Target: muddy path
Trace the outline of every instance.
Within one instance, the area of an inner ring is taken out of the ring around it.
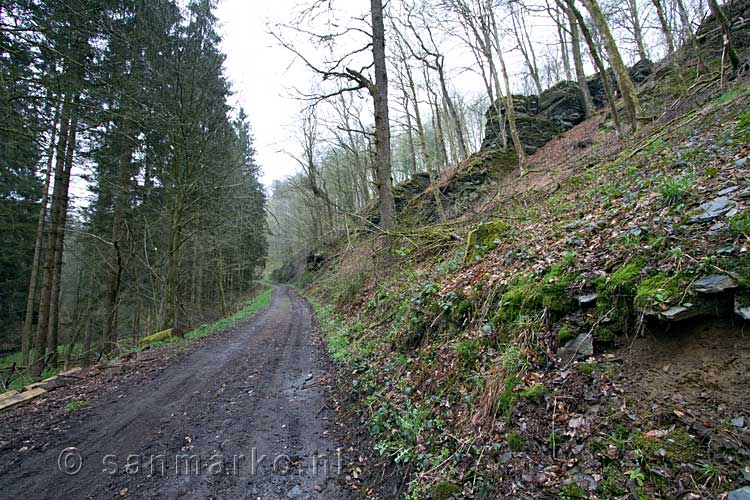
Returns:
[[[0,454],[0,498],[77,499],[127,498],[275,499],[298,498],[342,499],[350,496],[340,487],[346,450],[333,438],[335,415],[325,388],[326,366],[322,347],[314,339],[311,307],[287,287],[277,287],[270,307],[234,331],[187,354],[166,367],[146,383],[126,385],[98,399],[79,419],[51,438],[47,444],[26,450],[6,447]]]

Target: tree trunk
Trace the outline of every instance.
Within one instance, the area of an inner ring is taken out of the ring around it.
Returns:
[[[62,270],[65,234],[65,230],[69,201],[68,197],[70,180],[75,152],[79,112],[80,96],[76,96],[73,105],[72,116],[65,158],[65,166],[64,183],[62,191],[62,202],[59,213],[59,220],[56,226],[55,235],[56,240],[55,247],[55,257],[54,272],[50,296],[49,319],[47,338],[47,352],[50,366],[55,366],[58,358],[58,342],[60,318],[62,283]]]
[[[389,122],[387,65],[385,50],[385,33],[382,0],[371,0],[371,11],[373,35],[373,45],[372,49],[374,60],[375,82],[373,92],[375,123],[375,140],[376,146],[375,159],[376,181],[379,198],[380,212],[380,226],[385,230],[393,230],[396,226],[395,200],[392,192],[390,126]]]
[[[519,137],[516,125],[514,103],[507,70],[500,43],[496,19],[491,8],[486,14],[489,18],[487,24],[487,31],[491,29],[495,45],[495,49],[497,53],[505,86],[505,112],[508,119],[509,130],[516,154],[518,158],[519,169],[521,175],[526,175],[528,159],[524,146]],[[503,94],[498,87],[498,96],[502,98]],[[487,46],[492,46],[489,42]],[[488,34],[488,43],[489,41],[489,32]]]
[[[446,218],[441,195],[435,176],[434,166],[432,163],[419,107],[418,98],[416,87],[411,70],[408,65],[405,57],[404,62],[407,79],[407,84],[410,92],[413,105],[418,138],[423,160],[429,176],[431,185],[433,192],[437,210],[441,221],[445,222]]]
[[[47,167],[44,191],[40,203],[37,225],[34,251],[30,276],[24,323],[22,334],[22,351],[21,362],[24,367],[29,367],[30,350],[33,330],[33,322],[39,267],[46,216],[46,212],[49,199],[49,191],[51,183],[57,132],[60,116],[61,100],[57,101],[54,112],[52,126],[50,132],[50,139],[46,169]]]
[[[689,41],[698,60],[698,69],[699,73],[704,74],[708,73],[708,68],[703,58],[700,46],[692,30],[688,13],[684,4],[683,0],[676,0],[678,11],[683,28],[683,35],[687,44]]]
[[[125,231],[125,213],[130,183],[131,165],[134,148],[134,144],[132,140],[132,124],[125,111],[120,111],[124,116],[122,120],[122,125],[116,132],[119,136],[117,140],[119,144],[119,153],[117,163],[117,182],[114,188],[113,202],[114,200],[112,230],[112,248],[107,299],[107,317],[104,335],[109,349],[116,344],[117,337],[118,304],[124,264],[122,253],[124,242],[126,238]]]
[[[623,133],[613,89],[609,77],[607,70],[598,52],[597,46],[579,10],[574,6],[574,0],[566,0],[569,10],[575,17],[579,28],[587,44],[591,56],[602,80],[602,85],[612,114],[613,120],[618,137],[622,137]]]
[[[624,105],[632,131],[636,130],[638,126],[638,116],[640,113],[640,105],[635,87],[624,63],[618,48],[610,30],[607,21],[600,8],[597,0],[583,0],[592,17],[592,19],[604,41],[605,47],[609,56],[609,62],[614,71],[615,75],[624,103]]]
[[[33,373],[37,376],[41,375],[46,362],[47,334],[50,321],[50,310],[52,299],[52,283],[53,279],[57,244],[56,231],[59,223],[61,207],[64,195],[63,190],[65,183],[64,178],[66,174],[65,165],[68,137],[71,124],[71,116],[72,98],[65,96],[62,106],[59,137],[56,145],[54,182],[50,215],[50,224],[47,230],[47,241],[45,253],[43,283],[40,296],[39,311],[35,344],[35,356]]]
[[[723,37],[724,49],[734,71],[737,71],[741,65],[740,59],[734,47],[731,34],[731,28],[728,20],[717,0],[709,0],[709,4],[711,12],[720,24]]]
[[[662,31],[664,35],[667,46],[667,51],[669,55],[673,54],[675,49],[673,34],[668,22],[661,0],[651,0],[656,10]]]
[[[568,8],[564,8],[568,19],[571,36],[571,44],[574,64],[577,81],[582,92],[583,98],[585,117],[588,118],[592,115],[594,108],[593,101],[590,94],[587,79],[585,73],[581,51],[580,39],[580,35],[578,27],[578,23],[573,13]]]
[[[462,160],[468,157],[468,152],[467,150],[461,117],[458,115],[457,110],[453,101],[449,94],[442,61],[436,61],[436,64],[440,86],[444,101],[450,118],[453,123],[456,134],[457,145],[460,158],[458,159]],[[441,58],[444,56],[438,56]]]
[[[647,60],[648,56],[643,39],[641,23],[636,0],[628,0],[628,8],[630,13],[632,26],[633,26],[634,34],[635,39],[639,56],[641,60]]]

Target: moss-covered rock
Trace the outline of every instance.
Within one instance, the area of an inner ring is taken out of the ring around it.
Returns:
[[[494,324],[509,323],[515,321],[525,315],[540,313],[545,309],[555,317],[559,317],[572,308],[572,300],[568,288],[574,280],[574,276],[564,270],[561,265],[556,265],[541,277],[537,277],[532,274],[520,277],[513,283],[501,297],[499,308],[493,319]]]
[[[468,233],[464,257],[464,262],[470,262],[481,257],[486,252],[498,246],[501,242],[501,237],[511,228],[508,224],[500,220],[495,220],[478,225]]]
[[[140,340],[139,345],[143,347],[167,340],[173,337],[173,330],[172,328],[160,331],[145,337]]]
[[[567,324],[563,324],[558,331],[557,335],[557,339],[560,345],[565,345],[568,341],[572,340],[578,336],[577,332]]]
[[[674,304],[678,302],[685,294],[686,290],[690,283],[690,277],[684,273],[669,276],[663,273],[658,273],[642,280],[637,286],[635,298],[635,303],[638,308],[657,308]]]
[[[454,483],[446,481],[440,483],[434,487],[431,495],[433,500],[449,500],[453,495],[461,492],[461,487]]]

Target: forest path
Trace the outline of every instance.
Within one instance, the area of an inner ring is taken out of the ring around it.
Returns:
[[[334,415],[322,382],[327,371],[322,345],[314,340],[311,307],[286,286],[275,287],[272,305],[231,334],[196,350],[166,368],[149,383],[125,387],[123,391],[103,398],[86,410],[86,417],[75,423],[46,448],[19,453],[0,464],[0,498],[77,499],[129,498],[244,499],[347,499],[336,478],[343,473],[344,458],[331,434]]]

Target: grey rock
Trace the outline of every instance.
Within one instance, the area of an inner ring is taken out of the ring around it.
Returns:
[[[567,342],[564,347],[560,348],[557,353],[561,360],[566,364],[577,358],[584,358],[593,355],[593,337],[589,332],[580,334],[578,337]]]
[[[302,496],[303,492],[300,486],[296,484],[287,494],[287,498],[298,498]]]
[[[737,296],[734,303],[734,312],[738,315],[745,320],[750,321],[750,305],[743,305]]]
[[[598,294],[594,293],[590,294],[581,295],[577,296],[576,299],[580,305],[585,306],[594,304],[598,298]]]
[[[714,274],[701,277],[693,283],[693,289],[698,292],[702,293],[711,294],[721,293],[738,287],[736,283],[730,276],[724,275]]]
[[[715,236],[725,231],[728,227],[729,226],[725,223],[721,222],[717,222],[711,226],[707,232],[707,235],[711,236]]]
[[[690,223],[705,222],[714,219],[730,211],[734,207],[734,203],[727,196],[721,196],[703,204],[699,208],[703,211],[690,219]]]
[[[733,245],[729,245],[718,249],[716,254],[723,255],[730,255],[734,253],[738,250],[738,247],[737,247]]]
[[[728,500],[750,500],[750,487],[745,487],[735,490],[729,493]]]
[[[735,165],[738,167],[742,168],[745,167],[747,160],[746,156],[735,161]]]
[[[724,196],[732,193],[738,190],[740,188],[737,186],[731,186],[722,190],[717,193],[718,196]]]
[[[733,427],[740,428],[744,427],[745,423],[744,417],[743,416],[739,416],[739,417],[734,418],[731,420],[731,424]]]
[[[739,194],[740,198],[746,199],[744,198],[750,198],[750,189],[745,189]]]
[[[664,320],[671,321],[678,321],[691,318],[698,315],[699,313],[690,307],[682,306],[673,306],[666,310],[667,311],[658,312],[657,316]]]

